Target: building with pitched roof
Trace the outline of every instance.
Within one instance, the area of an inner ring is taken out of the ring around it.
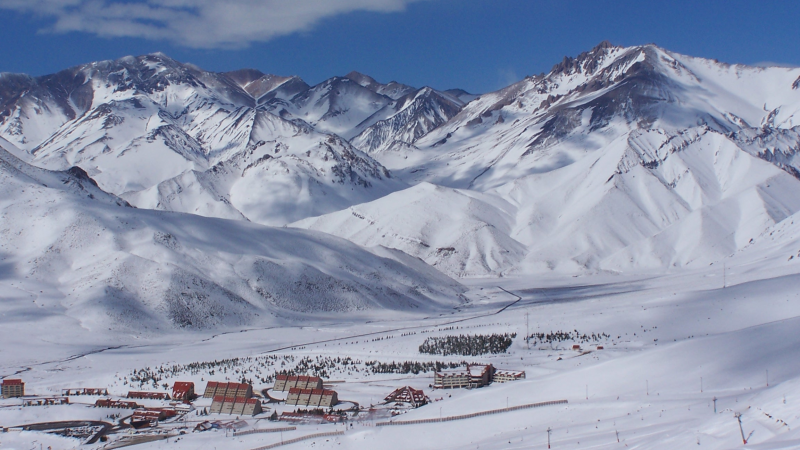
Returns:
[[[195,395],[195,387],[193,382],[184,382],[176,381],[173,386],[172,398],[181,401],[188,402],[194,399]]]
[[[422,390],[417,390],[408,386],[397,389],[383,399],[388,403],[405,403],[415,407],[423,406],[429,402],[429,400]]]

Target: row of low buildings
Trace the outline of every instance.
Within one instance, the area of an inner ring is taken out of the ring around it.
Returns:
[[[304,389],[323,389],[323,381],[320,377],[310,376],[300,376],[278,375],[277,374],[273,389],[275,391],[289,391],[293,388]]]
[[[499,383],[525,379],[525,371],[501,370],[496,370],[492,364],[468,364],[465,368],[445,370],[435,372],[433,387],[442,389],[453,388],[476,388],[485,386],[493,382]]]
[[[326,408],[334,406],[339,403],[337,391],[322,389],[310,389],[290,388],[286,401],[286,405],[292,405],[319,408]]]
[[[205,398],[228,397],[238,398],[242,397],[247,398],[251,398],[253,394],[252,386],[250,384],[229,382],[219,382],[209,381],[206,386],[203,396]]]
[[[209,412],[214,413],[240,415],[254,415],[259,414],[263,411],[260,400],[256,398],[232,397],[217,396],[213,398],[211,407]]]

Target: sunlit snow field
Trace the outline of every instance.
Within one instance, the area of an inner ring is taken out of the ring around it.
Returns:
[[[407,385],[422,389],[436,402],[403,414],[401,420],[444,417],[551,400],[569,400],[566,404],[443,423],[393,427],[374,427],[375,419],[358,421],[341,436],[312,439],[286,448],[546,448],[548,427],[553,448],[738,448],[743,445],[735,412],[740,412],[748,448],[798,448],[800,440],[796,427],[800,426],[800,333],[800,295],[796,288],[800,277],[789,263],[767,271],[743,262],[738,266],[693,272],[656,276],[604,276],[564,278],[508,278],[469,281],[468,304],[434,316],[377,312],[339,316],[324,320],[286,320],[285,325],[214,334],[123,335],[88,333],[77,326],[30,315],[9,320],[14,311],[3,312],[1,375],[20,373],[30,393],[58,395],[63,388],[108,386],[111,395],[124,396],[130,388],[121,381],[136,369],[235,358],[275,356],[281,358],[351,357],[359,369],[328,374],[341,400],[375,405],[395,388]],[[364,361],[484,361],[501,368],[526,370],[527,380],[470,390],[431,391],[432,375],[366,374]],[[234,437],[222,431],[190,432],[200,420],[231,419],[228,415],[201,417],[187,414],[188,434],[178,435],[182,422],[160,426],[177,434],[169,439],[140,444],[135,448],[253,448],[313,433],[346,429],[341,425],[298,425],[295,431]],[[474,357],[419,355],[418,346],[430,335],[518,333],[507,354]],[[90,407],[97,397],[71,397],[72,406],[20,407],[15,399],[2,401],[0,425],[13,426],[55,420],[104,419],[115,411]],[[584,343],[581,351],[572,351],[570,342],[526,345],[525,332],[576,331],[582,334],[608,334],[603,351]],[[1,448],[80,447],[81,441],[34,432],[0,433]],[[208,380],[238,379],[239,374],[185,373],[159,381],[193,380],[201,391]],[[34,287],[3,279],[2,296],[37,298]],[[268,412],[247,420],[245,429],[270,427]],[[274,372],[246,362],[247,377]],[[256,391],[271,386],[255,381]],[[293,409],[280,404],[279,412]]]

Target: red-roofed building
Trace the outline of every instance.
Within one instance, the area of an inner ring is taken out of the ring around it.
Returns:
[[[20,379],[4,379],[0,388],[0,392],[3,398],[7,398],[20,397],[24,396],[24,382]]]
[[[126,398],[133,399],[141,399],[164,400],[170,400],[169,394],[165,392],[158,392],[136,391],[129,391]]]
[[[173,388],[172,398],[176,400],[188,402],[194,399],[195,395],[195,387],[193,382],[175,382]]]
[[[107,399],[98,399],[95,404],[95,407],[115,408],[120,409],[136,409],[141,407],[137,403],[133,402],[118,400],[113,400],[109,398]]]
[[[153,427],[157,425],[160,420],[164,420],[166,416],[163,411],[155,410],[135,410],[131,418],[131,426],[135,428],[139,428],[147,426]]]
[[[417,390],[407,386],[405,387],[399,388],[387,396],[384,400],[388,403],[406,403],[411,405],[415,408],[427,404],[429,400],[422,390]]]
[[[506,370],[496,370],[494,374],[493,381],[497,383],[501,383],[520,380],[525,378],[526,376],[524,371]]]

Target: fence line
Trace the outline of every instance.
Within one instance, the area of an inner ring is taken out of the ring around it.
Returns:
[[[528,404],[499,409],[448,417],[440,418],[422,419],[402,421],[377,422],[375,426],[415,425],[413,424],[438,423],[459,420],[514,411],[518,410],[527,409],[564,404],[568,404],[568,400],[559,400],[555,401],[551,401]]]
[[[275,428],[261,429],[257,429],[242,431],[236,431],[232,434],[235,436],[240,436],[261,433],[269,433],[276,432],[291,431],[296,430],[296,427],[290,427]]]
[[[337,431],[333,432],[329,432],[319,433],[303,436],[264,446],[253,449],[251,450],[267,450],[290,444],[310,439],[333,436],[339,436],[344,435],[344,431]]]

